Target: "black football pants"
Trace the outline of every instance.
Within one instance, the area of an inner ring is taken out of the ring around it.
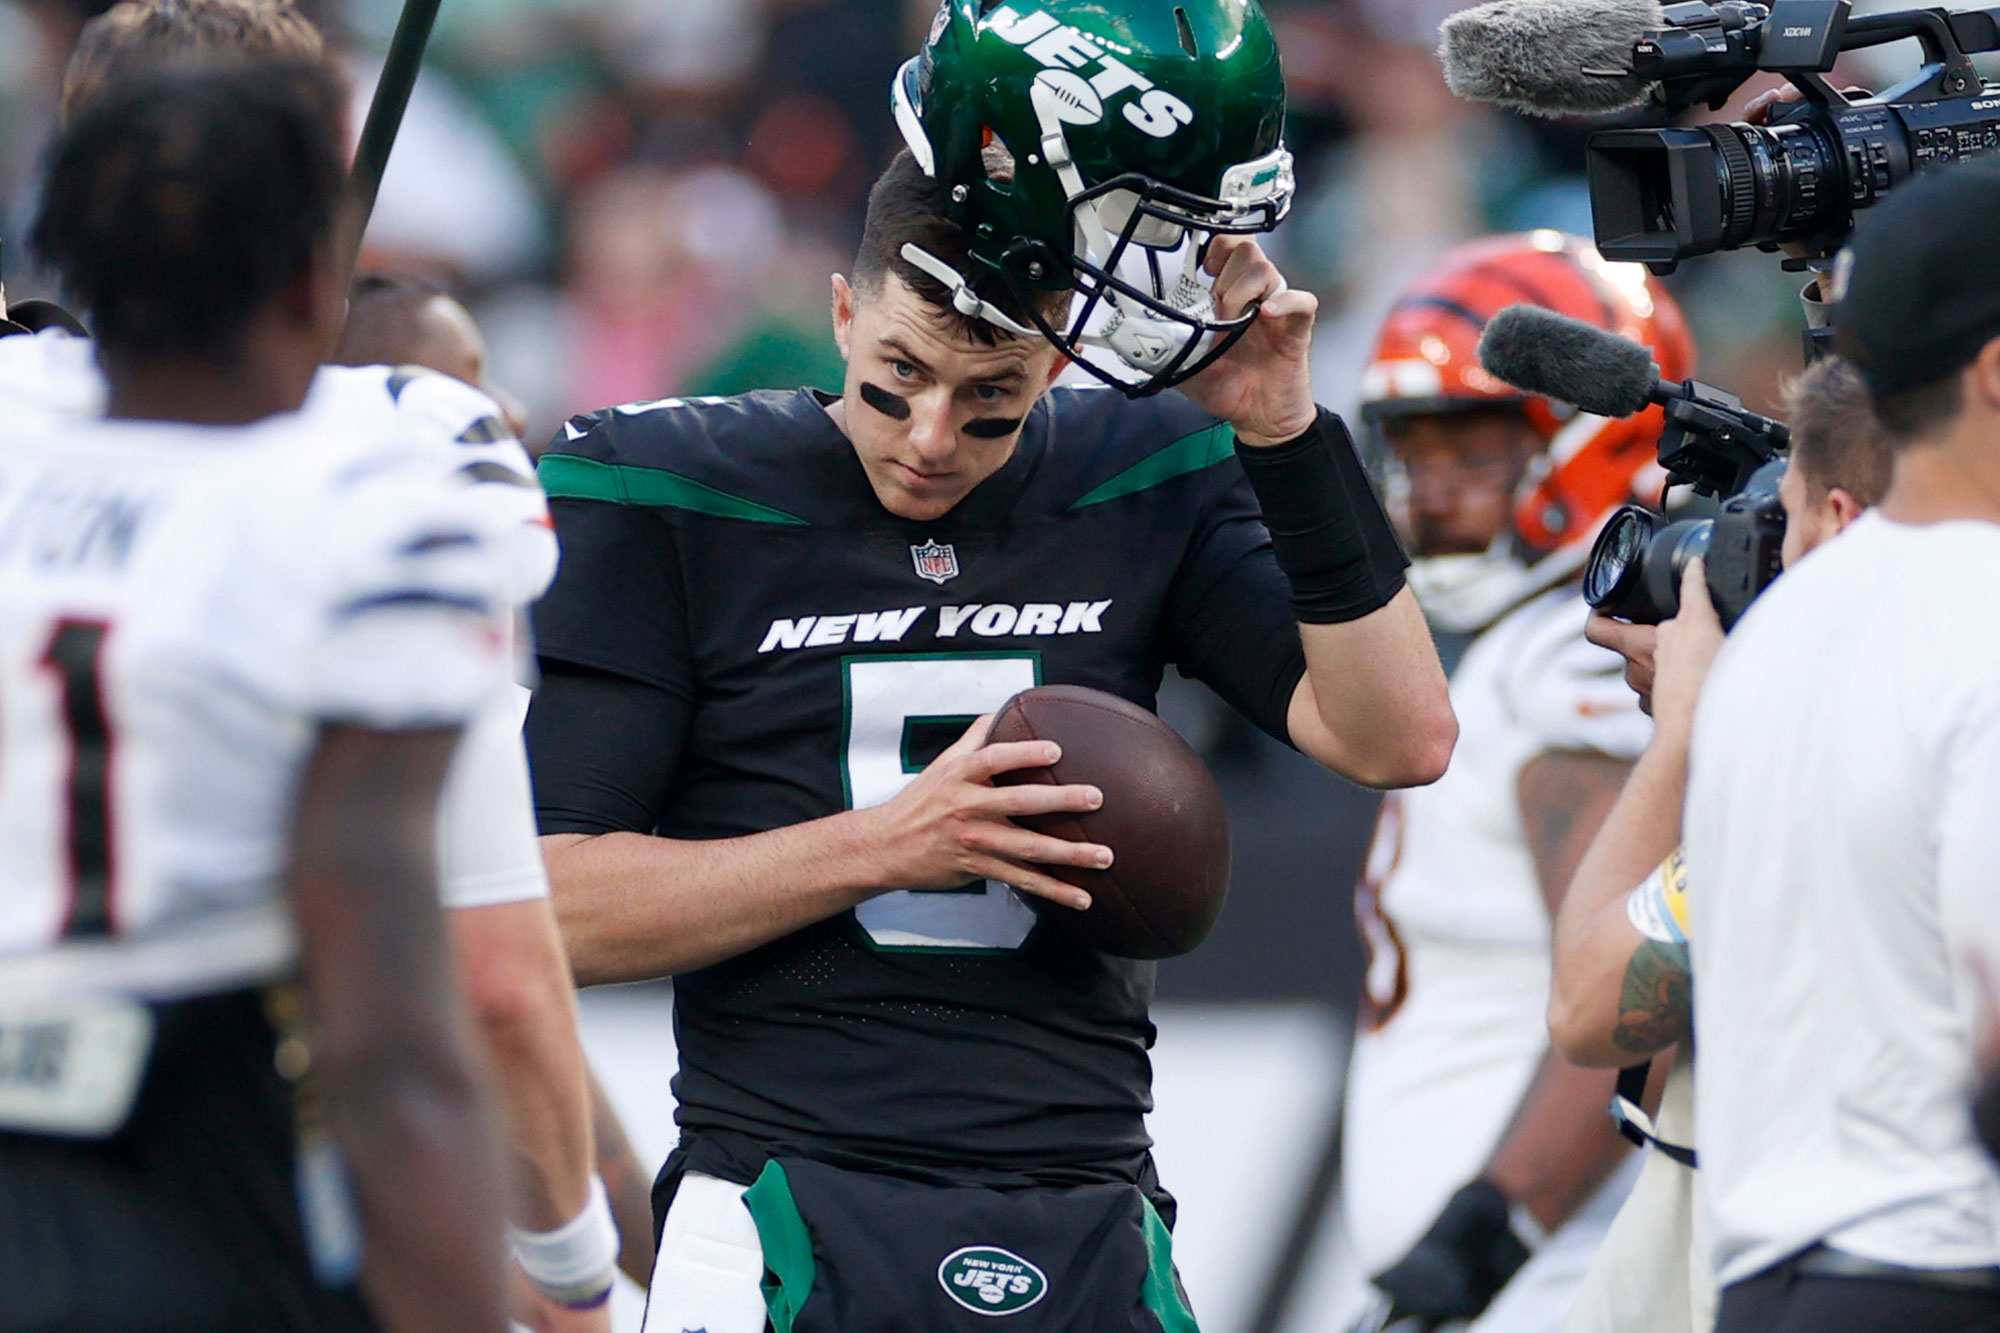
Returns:
[[[292,1090],[274,1069],[275,1038],[258,991],[248,990],[155,1006],[156,1034],[152,1056],[128,1124],[109,1139],[81,1140],[0,1131],[0,1333],[360,1333],[376,1326],[354,1289],[328,1290],[311,1273],[295,1192]]]
[[[1723,1290],[1715,1333],[2000,1333],[2000,1291],[1964,1290],[1891,1278],[1834,1276],[1797,1272],[1795,1260],[1787,1260]]]

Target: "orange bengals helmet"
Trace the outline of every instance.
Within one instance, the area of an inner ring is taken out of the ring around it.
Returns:
[[[1478,240],[1457,247],[1406,289],[1387,316],[1362,383],[1362,411],[1376,459],[1390,461],[1379,431],[1384,418],[1507,406],[1517,407],[1547,446],[1515,492],[1513,527],[1479,556],[1430,556],[1413,561],[1409,579],[1434,627],[1463,632],[1483,628],[1522,600],[1573,576],[1605,516],[1629,498],[1657,501],[1663,479],[1655,453],[1664,421],[1659,407],[1611,421],[1503,384],[1481,367],[1477,349],[1488,320],[1513,304],[1540,305],[1644,344],[1669,381],[1694,375],[1694,341],[1673,299],[1640,264],[1612,264],[1577,236],[1544,230]]]
[[[1514,536],[1528,564],[1563,548],[1589,543],[1603,517],[1638,491],[1658,494],[1655,448],[1664,423],[1657,406],[1629,419],[1605,420],[1541,397],[1525,395],[1484,372],[1476,348],[1487,321],[1518,302],[1543,306],[1646,345],[1669,382],[1695,374],[1696,350],[1677,304],[1641,265],[1605,262],[1588,242],[1553,230],[1475,240],[1450,252],[1403,293],[1382,327],[1363,385],[1363,415],[1373,424],[1386,417],[1516,405],[1548,444],[1544,465],[1531,470],[1518,497],[1513,520]]]

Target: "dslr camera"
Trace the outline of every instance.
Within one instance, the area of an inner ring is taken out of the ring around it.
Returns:
[[[1625,505],[1608,519],[1585,560],[1582,595],[1594,609],[1634,623],[1656,624],[1678,614],[1682,576],[1692,558],[1704,558],[1707,587],[1724,629],[1732,628],[1751,603],[1781,573],[1786,516],[1778,494],[1790,432],[1784,424],[1744,410],[1739,399],[1711,386],[1690,382],[1663,405],[1667,422],[1659,446],[1660,463],[1669,471],[1669,485],[1688,484],[1716,510],[1712,515],[1673,520],[1638,505]]]
[[[1663,273],[1691,257],[1753,245],[1765,250],[1794,245],[1805,261],[1828,258],[1846,241],[1856,211],[1871,206],[1910,175],[2000,150],[2000,85],[1985,84],[1968,56],[2000,49],[2000,8],[1959,12],[1930,8],[1853,17],[1851,0],[1776,0],[1768,6],[1744,0],[1667,4],[1666,26],[1649,32],[1633,47],[1630,70],[1584,72],[1647,82],[1653,107],[1670,119],[1701,103],[1714,110],[1758,71],[1781,74],[1803,93],[1803,100],[1775,105],[1764,123],[1608,130],[1593,135],[1588,144],[1588,175],[1597,246],[1606,259],[1642,262]],[[1841,52],[1912,38],[1921,43],[1926,63],[1915,76],[1879,95],[1849,98],[1825,79]]]
[[[1780,573],[1785,514],[1777,492],[1788,461],[1775,457],[1758,468],[1744,488],[1722,502],[1715,516],[1670,521],[1639,505],[1625,505],[1608,520],[1588,556],[1583,577],[1583,596],[1594,609],[1637,624],[1656,624],[1677,614],[1682,576],[1691,559],[1703,557],[1708,590],[1724,629],[1732,628],[1750,604]]]

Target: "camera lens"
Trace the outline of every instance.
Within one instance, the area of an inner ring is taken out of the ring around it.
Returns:
[[[1627,505],[1614,512],[1600,532],[1586,561],[1583,576],[1583,596],[1591,606],[1612,615],[1624,615],[1621,607],[1639,580],[1638,565],[1660,520],[1653,512],[1637,506]]]
[[[1652,623],[1672,618],[1678,612],[1680,586],[1686,567],[1693,559],[1707,554],[1714,526],[1712,519],[1686,519],[1665,525],[1655,533],[1640,564],[1645,599]]]
[[[1712,534],[1712,520],[1692,519],[1663,524],[1659,516],[1641,507],[1628,505],[1615,512],[1599,535],[1586,562],[1583,580],[1583,596],[1591,606],[1609,615],[1640,624],[1655,624],[1677,613],[1679,585],[1688,562],[1706,553]]]
[[[1703,127],[1717,149],[1715,168],[1722,195],[1724,228],[1719,249],[1805,238],[1827,223],[1840,183],[1835,146],[1816,122],[1795,122],[1768,126],[1718,125]]]
[[[1599,251],[1610,260],[1668,263],[1741,246],[1820,239],[1840,233],[1849,215],[1850,167],[1841,126],[1821,109],[1807,106],[1773,112],[1784,119],[1768,125],[1729,124],[1602,131],[1590,137],[1587,162],[1593,219]],[[1884,137],[1882,172],[1896,173],[1896,159]]]

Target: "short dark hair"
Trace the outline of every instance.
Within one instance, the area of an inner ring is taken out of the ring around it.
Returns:
[[[365,271],[357,275],[350,287],[347,318],[331,363],[346,365],[398,364],[409,359],[407,352],[415,340],[416,319],[424,306],[437,297],[450,295],[444,287],[422,276],[403,272]]]
[[[1948,375],[1915,386],[1886,393],[1870,393],[1874,412],[1899,447],[1939,433],[1956,421],[1965,404],[1960,367]]]
[[[316,64],[325,57],[319,30],[287,0],[123,0],[85,25],[66,69],[60,99],[60,116],[65,123],[73,121],[87,103],[107,87],[118,86],[143,73],[175,61],[273,60]]]
[[[854,283],[858,290],[877,291],[891,273],[937,311],[940,322],[986,346],[1014,336],[983,320],[963,315],[953,308],[948,288],[901,256],[901,246],[911,242],[970,278],[975,293],[1021,324],[1032,324],[1028,309],[1001,278],[970,257],[965,231],[947,216],[944,188],[922,170],[907,149],[900,151],[871,189],[861,243],[855,261]],[[1036,292],[1033,302],[1045,319],[1059,326],[1070,305],[1069,291]]]
[[[322,64],[272,64],[165,68],[106,91],[89,104],[52,149],[31,244],[59,275],[87,317],[102,349],[115,355],[178,351],[225,365],[234,360],[251,319],[305,270],[316,251],[332,242],[346,192],[336,128],[343,93]]]
[[[1851,362],[1831,355],[1813,364],[1785,388],[1785,404],[1790,421],[1793,466],[1800,470],[1816,500],[1835,487],[1846,491],[1867,508],[1879,504],[1888,490],[1893,470],[1892,442],[1872,403],[1865,383]]]

